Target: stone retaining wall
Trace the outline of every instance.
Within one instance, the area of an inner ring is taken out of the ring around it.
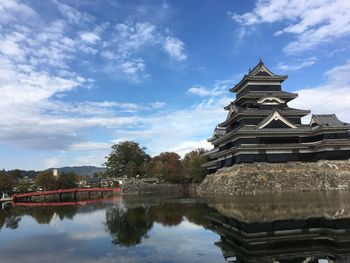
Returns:
[[[200,196],[223,195],[237,195],[281,192],[298,191],[340,190],[350,190],[350,161],[320,161],[313,163],[294,162],[284,163],[254,163],[238,164],[228,168],[223,168],[219,170],[214,174],[207,175],[203,182],[198,186],[197,192]]]
[[[167,183],[153,184],[146,183],[141,180],[134,179],[132,180],[127,180],[123,183],[122,188],[122,195],[155,195],[178,196],[182,196],[195,195],[199,184],[171,184]]]

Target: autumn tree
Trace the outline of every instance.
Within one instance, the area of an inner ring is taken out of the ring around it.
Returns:
[[[150,175],[154,176],[169,182],[174,183],[179,183],[183,182],[181,159],[181,158],[177,153],[173,152],[164,152],[159,154],[159,155],[152,158],[149,164],[149,171]]]
[[[186,154],[183,160],[183,171],[185,176],[189,181],[195,183],[201,183],[206,175],[206,170],[202,165],[206,162],[206,158],[203,155],[205,151],[202,147],[198,149],[194,150]]]
[[[112,177],[121,177],[126,175],[129,177],[133,177],[137,175],[144,175],[144,164],[149,161],[150,157],[145,151],[147,149],[144,147],[140,147],[138,143],[131,141],[123,141],[113,145],[111,153],[106,157],[107,161],[105,163],[107,170],[107,174]]]
[[[36,185],[44,190],[51,190],[57,188],[57,181],[50,170],[46,170],[46,171],[39,172],[37,176],[36,176],[34,180]]]

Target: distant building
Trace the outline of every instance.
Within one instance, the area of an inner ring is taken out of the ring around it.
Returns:
[[[209,161],[204,165],[210,174],[218,169],[239,163],[260,162],[316,161],[320,159],[350,159],[350,124],[340,121],[334,114],[312,115],[310,124],[301,124],[301,118],[309,114],[309,110],[296,109],[288,107],[287,103],[296,98],[299,95],[281,90],[281,84],[288,76],[273,74],[261,60],[239,83],[229,90],[236,94],[236,99],[224,108],[228,112],[227,119],[216,127],[212,137],[207,140],[213,144],[214,148],[205,154]]]
[[[100,187],[101,185],[101,181],[102,179],[98,177],[85,177],[84,179],[80,180],[78,184],[80,188],[81,187]]]
[[[58,177],[58,169],[55,168],[52,170],[53,174],[54,177]]]
[[[149,184],[155,184],[159,183],[159,179],[155,177],[144,177],[146,178],[142,178],[142,181]]]

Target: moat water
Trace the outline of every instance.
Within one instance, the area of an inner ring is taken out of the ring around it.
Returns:
[[[127,262],[241,262],[350,262],[350,192],[318,192],[316,193],[295,193],[274,195],[242,196],[223,199],[165,198],[122,198],[118,196],[91,204],[82,202],[78,205],[62,207],[35,207],[4,205],[0,211],[0,263],[11,262],[66,262]]]

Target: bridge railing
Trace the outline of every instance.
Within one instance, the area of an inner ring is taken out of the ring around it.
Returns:
[[[57,194],[68,193],[73,193],[92,192],[120,192],[120,188],[100,188],[94,187],[96,188],[82,188],[62,189],[52,190],[33,192],[25,193],[15,194],[12,196],[14,201],[20,198],[36,196],[41,196]]]

